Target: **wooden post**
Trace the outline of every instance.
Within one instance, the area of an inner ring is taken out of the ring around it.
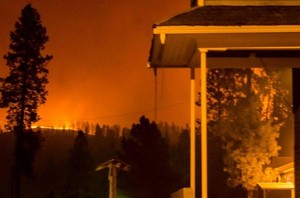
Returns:
[[[195,119],[195,68],[191,68],[191,76],[190,95],[190,140],[190,187],[192,191],[192,194],[193,198],[195,198],[196,190],[196,178],[195,180],[196,174],[196,167],[195,169],[196,161],[196,152],[195,147],[196,149],[195,143],[196,143],[195,124],[196,120]]]
[[[110,186],[109,184],[109,198],[117,198],[117,169],[116,164],[112,163],[111,163],[109,167],[109,178],[108,178]]]
[[[119,160],[113,159],[109,161],[108,161],[97,166],[96,170],[94,171],[99,171],[105,168],[109,168],[108,181],[109,179],[109,198],[117,198],[117,170],[120,169],[127,172],[130,170],[130,166],[127,164]]]
[[[207,188],[208,188],[207,182],[208,178],[207,169],[207,159],[208,161],[207,154],[207,100],[206,96],[207,92],[206,88],[207,88],[206,84],[207,84],[206,80],[207,56],[206,58],[207,49],[199,49],[200,53],[200,58],[201,62],[200,66],[201,70],[201,117],[201,162],[202,186],[201,190],[202,194],[201,198],[207,198],[208,196],[208,192]]]

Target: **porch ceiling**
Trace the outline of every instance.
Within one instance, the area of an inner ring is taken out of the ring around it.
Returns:
[[[204,48],[208,49],[208,67],[244,67],[263,66],[261,61],[265,61],[265,64],[273,64],[269,66],[284,67],[300,67],[300,32],[290,32],[260,33],[235,33],[214,33],[172,34],[154,34],[152,46],[149,61],[150,67],[199,67],[200,59],[198,48]]]

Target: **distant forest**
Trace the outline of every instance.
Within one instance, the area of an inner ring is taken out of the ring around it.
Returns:
[[[99,125],[84,125],[81,132],[73,130],[37,129],[41,130],[43,138],[42,147],[38,152],[34,164],[34,173],[32,178],[22,177],[22,197],[27,198],[38,197],[42,198],[75,197],[108,198],[108,168],[95,173],[95,168],[100,164],[111,159],[120,159],[132,166],[134,171],[128,172],[118,171],[118,197],[148,197],[144,194],[155,193],[168,195],[184,187],[189,187],[189,127],[180,127],[173,124],[150,122],[146,117],[141,117],[140,123],[133,125],[131,129],[117,126]],[[222,169],[222,151],[216,139],[209,137],[209,154],[210,158],[208,163],[209,169],[209,190],[211,197],[217,198],[236,197],[245,197],[245,193],[241,188],[231,189],[226,186],[226,177]],[[14,137],[13,133],[0,133],[0,161],[0,197],[11,197],[13,153]],[[197,186],[201,187],[200,162],[200,141],[198,132],[197,139],[197,177]],[[152,174],[144,175],[151,170]],[[143,170],[138,174],[139,167]],[[140,131],[147,131],[141,135]],[[197,193],[201,193],[199,187]],[[154,196],[165,198],[166,196]],[[138,192],[137,188],[142,190]]]

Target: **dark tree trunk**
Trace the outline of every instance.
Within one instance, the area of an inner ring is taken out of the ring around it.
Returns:
[[[15,154],[15,160],[14,177],[14,198],[20,198],[21,196],[21,160],[21,154],[22,136],[20,131],[16,132],[16,137]]]
[[[17,122],[19,122],[15,132],[16,133],[16,137],[15,156],[15,179],[14,177],[15,185],[15,198],[21,198],[21,178],[23,162],[22,158],[24,139],[25,126],[24,122],[25,118],[25,109],[27,90],[27,82],[26,84],[27,76],[27,70],[26,65],[23,65],[23,82],[21,100],[20,102],[21,106],[20,120]]]

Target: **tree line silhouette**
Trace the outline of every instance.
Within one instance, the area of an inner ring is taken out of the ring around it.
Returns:
[[[120,171],[118,174],[118,195],[126,197],[138,197],[142,198],[153,197],[159,197],[164,198],[183,187],[189,187],[190,152],[190,139],[188,126],[184,127],[179,127],[172,124],[163,123],[157,124],[142,116],[139,122],[135,124],[130,128],[124,128],[120,131],[120,127],[104,125],[100,128],[99,132],[94,135],[89,134],[83,131],[67,130],[41,129],[44,140],[42,146],[36,156],[35,168],[31,178],[24,177],[22,181],[24,184],[22,190],[22,197],[37,197],[56,198],[60,197],[69,198],[89,197],[94,198],[104,198],[108,197],[108,170],[103,170],[96,173],[95,168],[100,164],[114,158],[120,159],[127,163],[132,167],[129,173]],[[246,193],[239,188],[231,189],[226,186],[226,176],[223,171],[222,152],[221,147],[217,145],[216,140],[213,136],[209,136],[209,176],[210,174],[209,186],[210,194],[214,197],[230,197]],[[10,152],[13,146],[13,138],[12,133],[1,133],[0,138],[3,142],[0,152],[1,161],[7,162],[0,165],[2,172],[0,170],[0,197],[9,197],[11,193],[10,191],[11,179],[10,169],[13,162]],[[200,170],[201,165],[200,160],[200,137],[198,131],[197,140],[197,166]],[[199,170],[197,173],[197,184],[199,187],[201,176]],[[201,189],[197,189],[199,194]]]

